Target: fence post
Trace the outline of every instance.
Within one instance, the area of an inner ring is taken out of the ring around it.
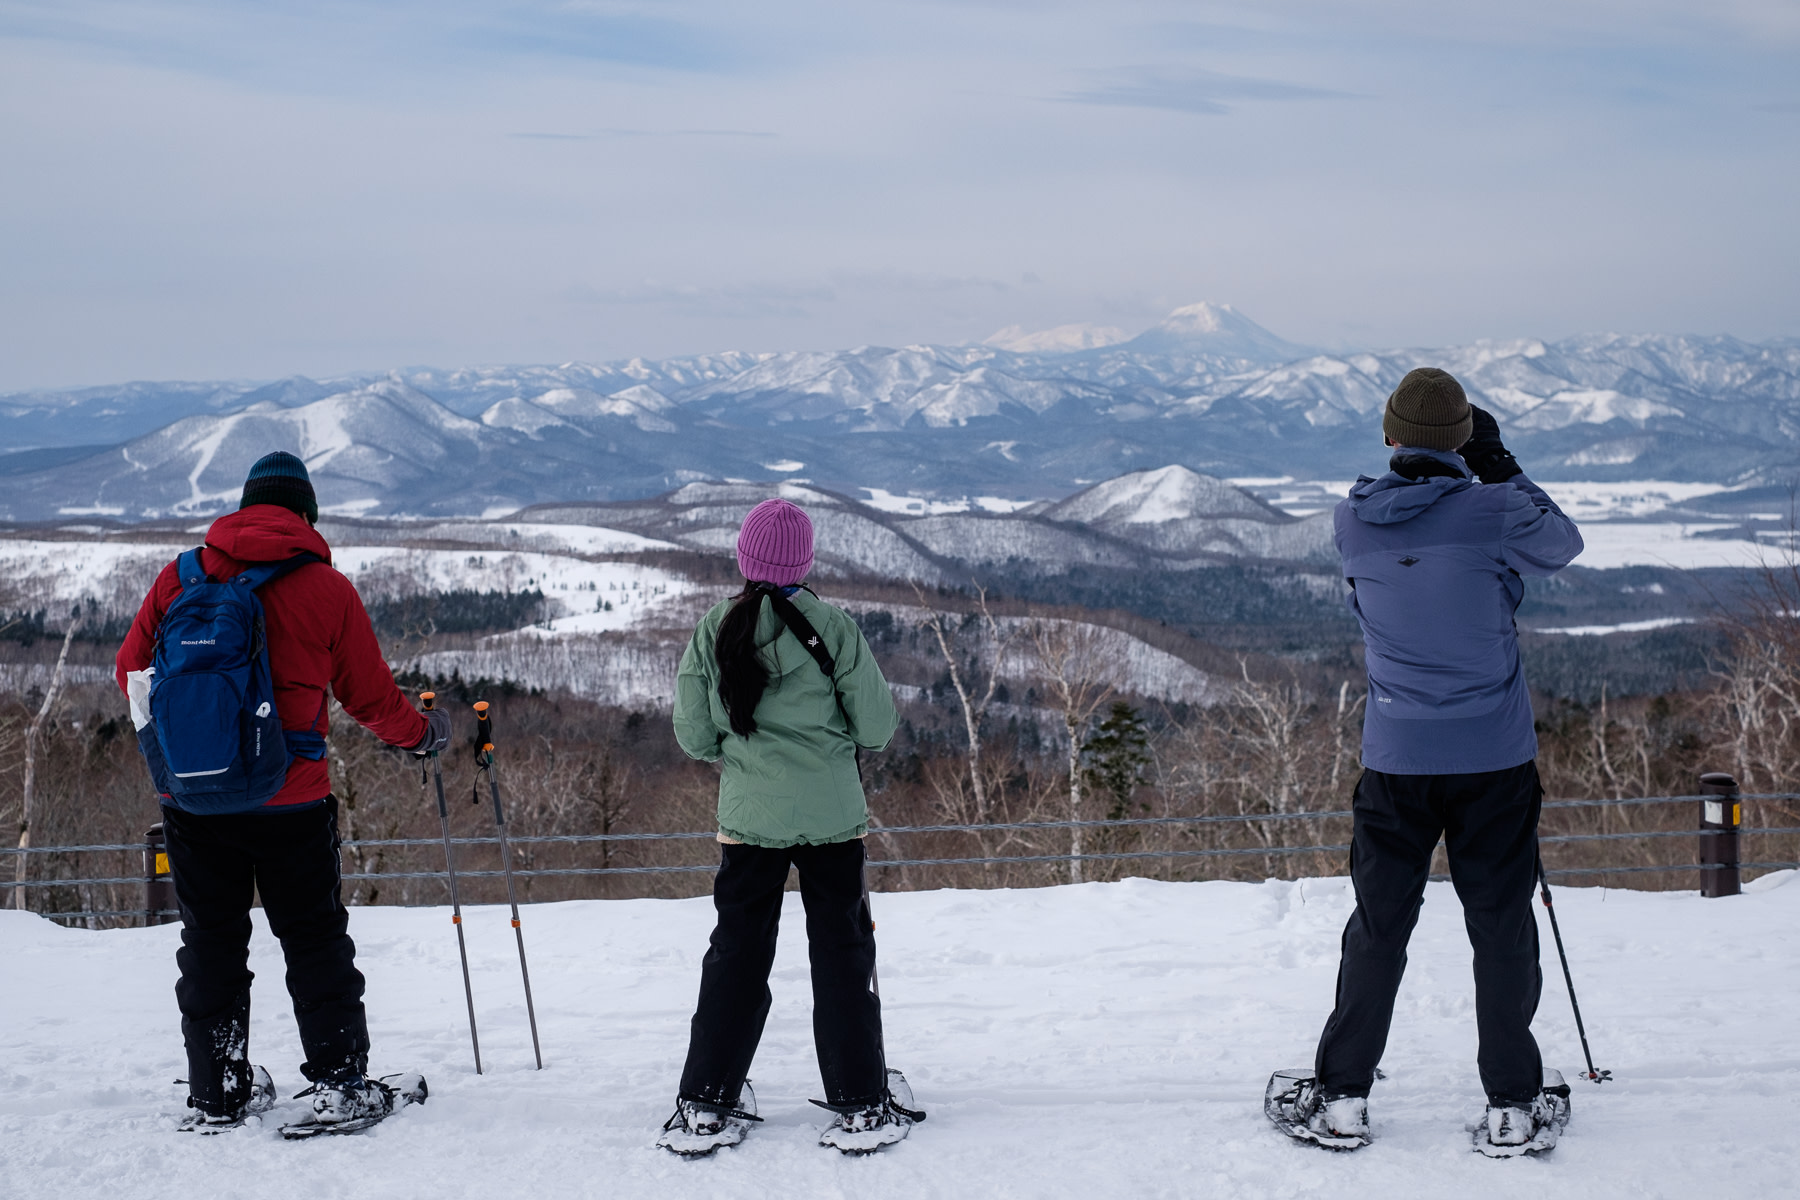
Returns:
[[[1738,784],[1730,774],[1707,773],[1700,776],[1701,806],[1700,818],[1699,861],[1702,865],[1700,887],[1702,897],[1713,898],[1739,895],[1741,891],[1739,865],[1739,831],[1741,823],[1741,807]]]
[[[144,852],[145,926],[170,923],[176,919],[169,911],[176,909],[176,897],[169,869],[163,825],[159,822],[147,831]]]

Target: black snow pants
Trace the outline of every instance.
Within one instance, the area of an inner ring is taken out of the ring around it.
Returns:
[[[1441,833],[1473,952],[1480,1078],[1491,1104],[1526,1105],[1541,1091],[1541,1057],[1530,1029],[1542,988],[1537,924],[1532,907],[1537,865],[1536,831],[1543,793],[1534,761],[1512,768],[1482,773],[1410,776],[1365,770],[1355,789],[1351,870],[1357,905],[1344,931],[1335,1005],[1317,1049],[1316,1072],[1322,1094],[1368,1096],[1386,1044],[1396,997],[1407,961],[1406,948],[1420,910],[1432,854]]]
[[[347,934],[348,914],[340,899],[337,802],[329,796],[323,804],[295,810],[200,816],[165,806],[162,811],[169,861],[183,925],[176,991],[189,1066],[190,1104],[213,1115],[234,1112],[249,1096],[248,1022],[252,973],[247,967],[253,893],[259,895],[272,932],[280,940],[286,961],[286,978],[306,1059],[301,1072],[312,1081],[365,1070],[369,1044],[363,1002],[364,978],[354,965],[355,945]]]
[[[725,844],[713,892],[718,921],[703,960],[702,979],[679,1096],[686,1101],[730,1107],[738,1103],[772,1003],[768,982],[775,955],[783,892],[790,864],[797,869],[806,918],[813,997],[813,1034],[826,1100],[836,1106],[874,1104],[887,1094],[879,999],[871,988],[876,953],[873,926],[863,895],[864,844],[860,839],[822,845],[770,848],[740,844]]]

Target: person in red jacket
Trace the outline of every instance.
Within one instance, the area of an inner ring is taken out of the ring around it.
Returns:
[[[201,565],[214,580],[230,580],[251,564],[283,562],[305,553],[319,558],[271,580],[260,590],[277,710],[295,752],[281,789],[261,807],[246,813],[195,814],[162,796],[163,831],[183,926],[176,991],[189,1066],[189,1125],[232,1125],[274,1103],[270,1077],[248,1059],[250,907],[256,893],[285,954],[288,985],[306,1058],[300,1070],[312,1082],[315,1114],[325,1122],[386,1114],[392,1091],[366,1075],[369,1040],[362,998],[364,986],[340,893],[336,804],[323,751],[331,696],[349,715],[385,742],[421,754],[443,749],[449,738],[448,714],[416,712],[394,682],[355,586],[332,566],[329,546],[316,530],[317,502],[305,465],[291,453],[275,452],[259,460],[248,474],[239,510],[216,520],[207,531]],[[116,679],[125,690],[128,675],[150,667],[162,618],[183,589],[175,563],[159,573],[116,657]]]

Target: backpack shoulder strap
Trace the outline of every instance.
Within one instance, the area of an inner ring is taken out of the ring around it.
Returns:
[[[776,614],[807,650],[824,673],[832,689],[835,702],[847,728],[853,728],[842,692],[837,685],[835,660],[812,624],[791,600],[778,589],[764,589]],[[856,745],[855,750],[859,779],[861,774],[861,747]]]
[[[248,567],[233,582],[241,582],[254,591],[298,568],[309,563],[325,561],[312,552],[305,552],[279,562],[254,564]]]
[[[836,666],[834,658],[824,644],[822,638],[810,622],[789,597],[776,590],[769,590],[767,594],[777,615],[819,665],[835,688]]]
[[[176,564],[179,584],[183,590],[207,581],[208,577],[203,565],[201,555],[203,546],[185,552],[178,557]]]

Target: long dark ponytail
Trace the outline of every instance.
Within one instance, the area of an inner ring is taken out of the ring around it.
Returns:
[[[747,581],[743,589],[733,598],[735,602],[722,621],[716,637],[715,652],[719,669],[718,692],[727,712],[732,732],[746,738],[757,731],[754,714],[771,676],[758,651],[755,639],[764,597],[772,589],[771,585]]]

